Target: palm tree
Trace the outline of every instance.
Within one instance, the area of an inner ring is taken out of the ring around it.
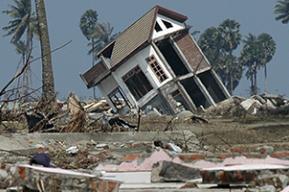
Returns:
[[[108,44],[115,39],[116,39],[119,34],[120,33],[116,33],[112,35],[113,29],[113,27],[111,27],[110,23],[106,22],[108,23],[99,23],[97,24],[95,32],[94,31],[93,35],[96,39],[96,41],[94,46],[90,51],[89,49],[89,54],[94,53],[95,55],[103,48]]]
[[[222,38],[221,37],[222,45],[222,49],[224,53],[224,67],[226,72],[225,76],[227,77],[227,81],[225,83],[227,87],[229,92],[232,94],[238,83],[235,82],[240,80],[240,79],[242,75],[242,66],[239,66],[237,60],[235,56],[233,56],[233,51],[237,48],[241,41],[240,27],[239,23],[235,21],[230,19],[227,19],[221,23],[217,29],[219,32]],[[238,72],[241,72],[241,74],[234,74]],[[240,77],[240,78],[236,79],[237,77]]]
[[[207,29],[200,35],[198,42],[198,43],[200,47],[210,62],[215,71],[220,75],[222,68],[220,60],[223,56],[222,50],[223,42],[221,35],[217,29],[216,27],[211,27]],[[219,77],[223,78],[222,76]]]
[[[271,60],[275,53],[276,47],[275,43],[273,39],[269,34],[263,33],[257,37],[251,34],[248,35],[244,41],[245,44],[241,53],[241,61],[247,68],[247,70],[246,75],[249,80],[250,78],[251,86],[251,94],[257,94],[258,90],[257,83],[257,74],[258,70],[262,67],[264,67],[265,75],[265,82],[267,78],[267,73],[266,64]]]
[[[260,59],[260,63],[261,67],[264,67],[265,85],[265,92],[267,92],[268,85],[267,82],[267,63],[269,63],[273,57],[276,51],[276,44],[272,37],[268,34],[267,33],[263,33],[259,35],[258,38],[259,45],[261,50],[263,50],[262,52],[262,56]]]
[[[13,20],[9,21],[7,26],[1,28],[7,32],[5,35],[6,36],[12,35],[11,42],[16,46],[16,50],[21,56],[23,66],[27,62],[29,62],[31,58],[32,47],[33,41],[33,35],[37,33],[37,24],[35,15],[32,11],[31,0],[13,0],[13,5],[9,5],[9,9],[2,12],[6,14]],[[29,88],[31,83],[29,79],[31,78],[31,68],[32,67],[28,66],[23,74],[23,79],[22,77],[23,82],[18,82],[19,85],[22,84],[20,93],[27,94]],[[21,40],[23,35],[27,35],[25,41]]]
[[[251,86],[250,87],[250,91],[251,95],[253,95],[257,94],[257,70],[259,66],[258,65],[258,59],[260,51],[258,50],[259,48],[257,44],[257,40],[256,36],[250,34],[245,38],[244,42],[244,46],[241,52],[241,55],[240,60],[247,69],[246,74],[247,79],[250,79]]]
[[[32,84],[31,73],[31,68],[29,64],[23,73],[22,76],[18,78],[17,87],[15,98],[20,98],[23,96],[27,96]],[[21,63],[23,67],[28,61],[24,58],[29,57],[30,60],[33,57],[29,55],[27,56],[26,56],[28,51],[30,51],[31,50],[27,50],[27,46],[24,41],[19,40],[18,42],[14,43],[15,45],[17,54],[21,55],[21,59],[20,63]],[[29,101],[28,97],[24,97],[23,100],[24,102]],[[18,64],[17,70],[19,69],[19,65]],[[19,89],[21,90],[18,90]]]
[[[275,7],[274,13],[277,15],[275,19],[278,20],[282,20],[280,21],[284,24],[287,24],[289,21],[289,0],[279,0],[275,6]]]
[[[42,60],[42,100],[49,103],[54,102],[56,97],[55,92],[54,83],[53,70],[52,68],[51,53],[48,29],[45,6],[44,0],[35,0],[35,4],[38,23],[38,27],[40,39],[41,52]]]
[[[209,28],[200,36],[199,43],[201,48],[216,71],[227,88],[231,94],[237,86],[242,76],[243,68],[238,61],[237,57],[233,56],[233,51],[237,48],[240,43],[241,39],[241,35],[239,30],[240,24],[233,20],[227,19],[221,23],[218,27],[213,27]]]
[[[95,35],[96,28],[97,24],[97,20],[98,16],[96,11],[91,9],[89,9],[81,16],[80,21],[80,28],[82,33],[87,39],[90,43],[89,46],[91,46],[91,50],[94,50],[96,42],[95,41],[96,36]],[[91,54],[92,58],[92,66],[96,65],[95,64],[95,60],[96,56],[94,52],[90,52],[89,50],[89,54]],[[94,87],[93,90],[93,97],[96,98],[95,89]]]

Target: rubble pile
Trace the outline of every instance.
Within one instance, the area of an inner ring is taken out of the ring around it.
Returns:
[[[289,113],[289,99],[284,97],[285,96],[279,96],[267,94],[263,94],[259,95],[254,95],[247,99],[246,98],[238,97],[234,96],[226,100],[221,102],[216,106],[212,106],[210,107],[205,111],[207,114],[223,116],[243,116],[247,114],[256,115],[288,115]]]
[[[127,114],[117,114],[113,113],[107,102],[102,99],[98,100],[80,101],[75,94],[70,94],[66,102],[57,102],[56,110],[46,113],[39,110],[39,106],[35,104],[27,111],[22,111],[12,118],[5,117],[4,126],[14,127],[12,122],[27,124],[28,129],[15,129],[17,133],[30,133],[33,137],[27,141],[11,141],[11,145],[18,142],[26,146],[25,150],[16,153],[2,150],[0,160],[0,188],[5,188],[17,185],[19,177],[18,169],[20,165],[28,163],[31,155],[36,151],[31,150],[36,143],[36,139],[47,147],[49,155],[53,161],[53,166],[65,170],[69,170],[96,176],[98,182],[100,177],[106,179],[114,178],[128,185],[134,182],[143,182],[148,184],[173,183],[181,183],[184,188],[197,188],[205,184],[219,186],[239,184],[248,191],[260,191],[264,190],[279,191],[289,185],[289,152],[289,140],[285,133],[288,126],[285,120],[282,125],[269,124],[282,132],[275,140],[268,138],[272,136],[270,128],[266,133],[264,126],[252,126],[245,129],[230,117],[246,118],[250,116],[263,117],[271,115],[286,117],[289,113],[288,108],[289,104],[288,99],[281,96],[275,96],[266,94],[253,96],[247,99],[239,97],[232,97],[220,103],[216,106],[206,109],[201,113],[194,113],[184,110],[174,115],[163,115],[154,109],[141,111],[132,110]],[[55,173],[43,177],[46,186],[61,182],[52,179]],[[35,167],[26,167],[25,170],[38,178]],[[68,178],[64,177],[62,185],[66,186],[75,187]],[[237,138],[229,137],[225,139],[226,133],[237,133]],[[74,180],[84,186],[82,177]],[[222,129],[229,122],[233,123],[223,130],[214,132],[218,129]],[[13,135],[10,130],[4,128],[4,133]],[[245,137],[252,133],[256,134],[256,138]],[[238,145],[243,138],[248,139],[242,145]],[[242,133],[241,129],[244,129],[244,135],[238,135]],[[40,133],[38,132],[57,132],[55,133]],[[239,125],[229,127],[235,123]],[[14,117],[19,116],[23,117],[18,119]],[[44,134],[40,138],[38,134]],[[44,169],[40,173],[48,170]]]

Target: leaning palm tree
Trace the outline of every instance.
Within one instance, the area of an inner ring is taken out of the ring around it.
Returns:
[[[36,29],[37,24],[35,15],[32,11],[31,0],[13,0],[14,3],[10,5],[8,10],[2,12],[6,14],[12,19],[7,23],[9,24],[1,29],[6,31],[5,37],[11,35],[11,42],[16,46],[16,50],[21,56],[23,66],[25,63],[30,61],[31,57],[33,39],[33,35],[38,33]],[[31,69],[29,65],[23,74],[23,79],[22,77],[23,82],[18,83],[23,85],[20,87],[21,91],[20,92],[25,95],[28,91],[28,89],[31,85],[31,81],[27,79],[31,79]],[[21,40],[23,36],[26,36],[25,41]]]
[[[284,24],[287,24],[289,21],[289,0],[279,0],[275,6],[275,7],[274,13],[277,15],[275,19],[278,20],[282,20],[280,21]]]
[[[42,62],[42,100],[49,103],[54,102],[56,97],[55,93],[54,82],[53,71],[52,66],[51,55],[51,51],[49,38],[47,20],[44,0],[35,0],[36,14],[37,14],[38,28],[39,33],[41,50]]]

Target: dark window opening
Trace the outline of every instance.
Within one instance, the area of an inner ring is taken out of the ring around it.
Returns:
[[[125,75],[124,74],[123,79],[129,89],[131,93],[135,98],[137,100],[138,100],[151,90],[154,88],[152,86],[144,74],[139,67],[136,67],[130,71]]]
[[[219,85],[216,81],[214,77],[213,76],[210,71],[208,71],[198,74],[198,78],[199,77],[201,81],[204,85],[215,102],[217,103],[226,99],[226,97],[223,92]]]
[[[195,82],[193,78],[188,78],[190,79],[186,79],[182,81],[181,82],[181,83],[184,87],[186,91],[194,103],[196,107],[198,107],[202,106],[206,108],[210,106],[210,105],[203,93],[201,91],[197,84]]]
[[[165,40],[158,42],[157,45],[161,52],[172,69],[176,76],[180,76],[188,74],[189,72],[185,65],[184,64],[181,60],[171,44],[168,39],[165,39]]]
[[[130,106],[129,102],[122,92],[120,88],[117,88],[111,92],[108,96],[110,100],[113,104],[117,110],[119,110],[125,107],[126,106]]]
[[[189,108],[186,101],[185,100],[183,96],[180,92],[181,91],[177,90],[173,92],[171,93],[173,94],[171,94],[175,101],[180,103],[184,108],[184,109],[189,110]]]
[[[167,76],[160,65],[159,64],[154,56],[153,55],[147,58],[146,59],[147,63],[148,63],[155,74],[159,80],[161,82],[162,82],[168,78]]]
[[[153,28],[157,31],[156,32],[162,31],[162,29],[157,21],[155,24],[155,28]]]
[[[164,25],[165,25],[167,29],[174,27],[173,26],[170,22],[163,20],[162,21]]]

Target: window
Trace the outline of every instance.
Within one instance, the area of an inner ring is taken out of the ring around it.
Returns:
[[[123,94],[120,88],[119,87],[115,89],[108,95],[108,96],[111,101],[117,110],[119,110],[126,106],[126,105],[129,106],[129,102]]]
[[[154,56],[153,55],[147,58],[146,59],[147,63],[148,63],[155,74],[159,80],[161,82],[162,82],[168,78],[167,76],[159,64]]]
[[[167,29],[174,27],[173,26],[170,22],[163,20],[162,21],[164,25],[165,25]]]
[[[162,31],[162,29],[157,21],[156,20],[155,28],[153,28],[157,31],[156,32]]]
[[[144,74],[138,66],[128,72],[127,74],[122,77],[125,83],[132,94],[135,98],[137,100],[138,100],[151,90],[154,88],[152,86]]]

